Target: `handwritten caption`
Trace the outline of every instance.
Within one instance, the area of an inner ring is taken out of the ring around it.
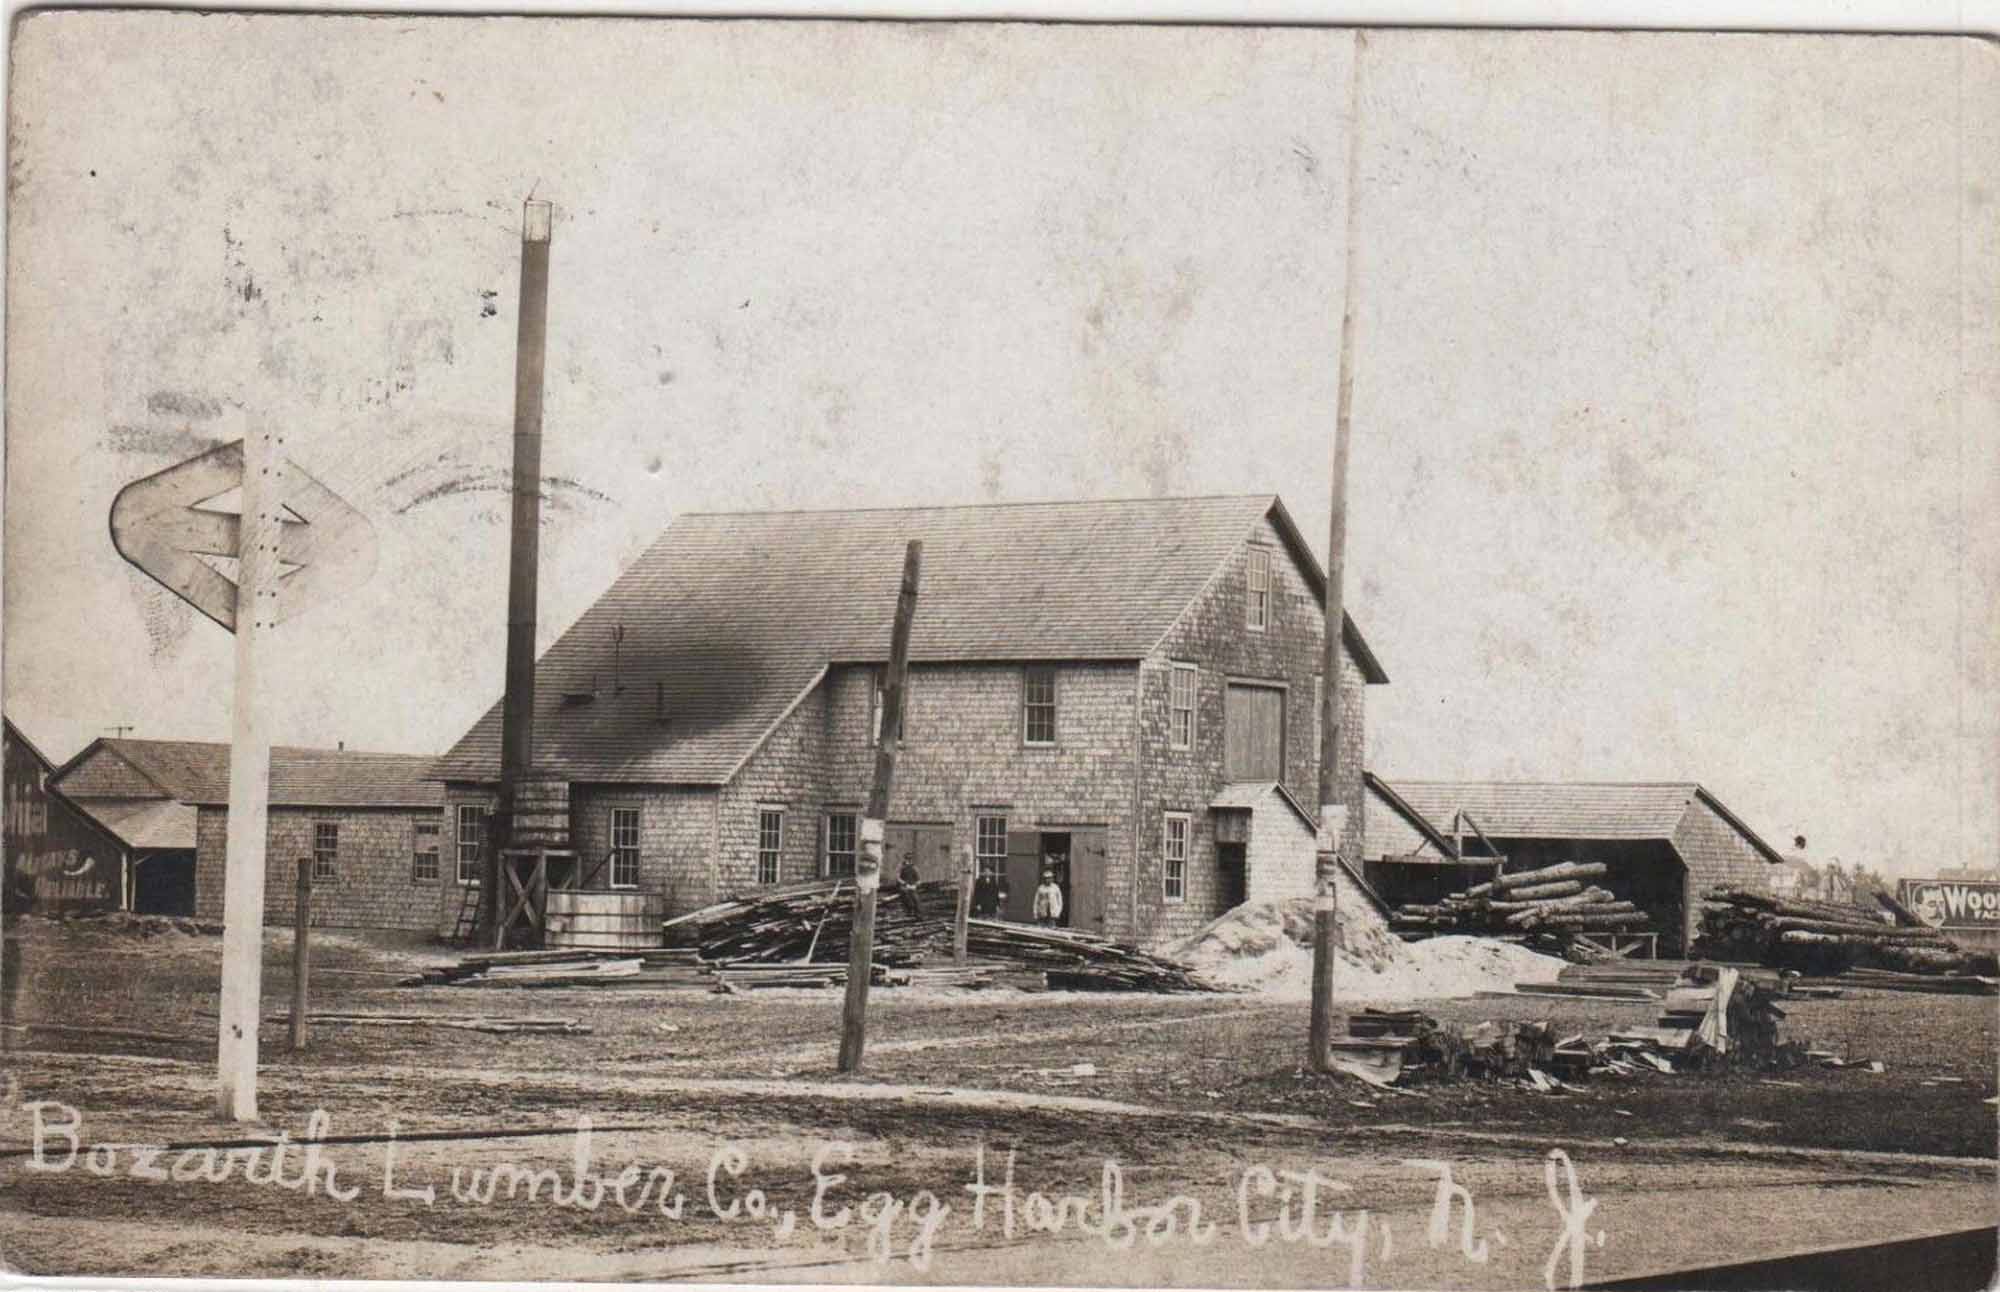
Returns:
[[[502,1199],[594,1213],[606,1207],[673,1220],[695,1218],[768,1227],[768,1239],[781,1243],[809,1229],[819,1236],[862,1233],[868,1258],[882,1263],[905,1259],[919,1272],[930,1269],[939,1239],[947,1233],[984,1234],[994,1224],[1004,1238],[1069,1234],[1098,1239],[1116,1251],[1181,1242],[1204,1248],[1227,1236],[1254,1250],[1278,1244],[1336,1251],[1346,1257],[1347,1285],[1362,1285],[1371,1259],[1385,1264],[1396,1256],[1395,1234],[1386,1217],[1365,1207],[1337,1206],[1355,1192],[1353,1184],[1311,1168],[1300,1170],[1252,1163],[1232,1176],[1233,1208],[1212,1215],[1195,1196],[1177,1192],[1150,1202],[1134,1196],[1119,1162],[1103,1160],[1095,1192],[1047,1192],[1017,1182],[1017,1150],[990,1156],[984,1143],[975,1147],[962,1193],[868,1191],[850,1183],[859,1147],[843,1139],[818,1142],[809,1159],[810,1197],[802,1215],[747,1179],[754,1166],[749,1148],[732,1140],[714,1148],[699,1182],[686,1182],[671,1166],[630,1163],[613,1173],[598,1168],[592,1120],[579,1115],[571,1139],[568,1170],[504,1161],[481,1167],[451,1165],[445,1187],[399,1179],[399,1125],[390,1121],[379,1175],[367,1181],[331,1156],[331,1115],[314,1109],[300,1139],[282,1131],[257,1144],[179,1147],[85,1139],[83,1113],[69,1104],[41,1099],[20,1105],[32,1121],[32,1141],[21,1162],[26,1172],[126,1178],[160,1184],[248,1184],[355,1202],[371,1186],[386,1200],[429,1208],[444,1202],[483,1207]],[[1605,1231],[1589,1227],[1598,1202],[1584,1194],[1568,1154],[1556,1147],[1544,1159],[1546,1194],[1558,1226],[1542,1273],[1548,1289],[1581,1285],[1587,1251],[1603,1247]],[[1423,1243],[1483,1266],[1511,1240],[1498,1228],[1480,1232],[1473,1195],[1443,1159],[1404,1159],[1401,1165],[1435,1180]]]

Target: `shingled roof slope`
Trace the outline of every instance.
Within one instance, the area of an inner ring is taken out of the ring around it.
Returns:
[[[442,803],[441,787],[426,778],[432,760],[428,756],[274,746],[271,762],[270,804],[274,806],[323,807],[377,807],[436,806]],[[100,738],[85,749],[51,777],[54,784],[99,751],[109,751],[159,786],[164,795],[187,804],[227,806],[229,795],[230,746],[214,742]]]
[[[534,759],[578,781],[723,784],[831,663],[885,659],[907,540],[924,542],[921,592],[909,653],[913,663],[1034,660],[1137,660],[1150,653],[1225,561],[1269,515],[1315,590],[1325,577],[1275,495],[861,510],[691,514],[680,517],[542,657],[537,664]],[[502,705],[497,702],[432,770],[440,780],[489,781],[497,777]],[[1344,637],[1371,682],[1387,680],[1349,616]],[[587,703],[565,702],[565,694],[595,696]]]
[[[1634,840],[1673,838],[1693,801],[1702,800],[1773,863],[1783,858],[1698,782],[1455,782],[1395,780],[1393,790],[1442,831],[1450,829],[1455,813],[1466,812],[1482,832],[1493,838]]]

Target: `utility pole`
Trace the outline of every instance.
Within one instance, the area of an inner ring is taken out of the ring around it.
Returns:
[[[1328,1071],[1336,999],[1337,889],[1340,844],[1348,813],[1342,797],[1349,770],[1342,765],[1340,728],[1344,622],[1343,589],[1347,483],[1351,422],[1356,292],[1360,79],[1366,35],[1356,28],[1350,76],[1349,142],[1346,193],[1344,300],[1339,355],[1337,411],[1333,453],[1321,687],[1321,744],[1318,767],[1319,819],[1316,862],[1309,1062],[1315,1071]]]
[[[552,204],[531,199],[524,203],[514,402],[512,506],[502,744],[498,806],[489,831],[481,906],[480,940],[499,949],[505,934],[506,895],[502,890],[503,851],[511,834],[515,796],[520,780],[532,770],[542,427],[550,246],[552,238]]]
[[[224,932],[218,1032],[218,1113],[224,1119],[249,1122],[258,1119],[257,1082],[271,739],[263,699],[262,666],[264,643],[278,618],[278,581],[285,464],[284,435],[261,418],[245,428],[242,444],[241,508],[234,620],[235,671],[224,882]]]
[[[308,1035],[307,1018],[309,999],[309,938],[313,859],[308,857],[298,859],[295,892],[292,1003],[290,1023],[290,1044],[293,1051],[303,1051],[307,1045]]]
[[[962,855],[954,923],[953,950],[954,960],[962,966],[968,957],[969,925],[969,915],[976,878],[976,865],[972,851],[968,849]]]
[[[873,937],[888,802],[902,729],[902,715],[910,636],[918,596],[922,551],[920,539],[908,542],[892,632],[890,662],[883,690],[881,724],[872,786],[861,826],[856,870],[855,905],[837,1070],[852,1073],[861,1067],[866,1041],[866,1010],[872,970]]]

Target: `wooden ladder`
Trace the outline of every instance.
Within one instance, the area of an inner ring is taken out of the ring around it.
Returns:
[[[469,945],[477,930],[478,910],[481,885],[463,885],[461,903],[450,939],[451,944],[460,946]]]

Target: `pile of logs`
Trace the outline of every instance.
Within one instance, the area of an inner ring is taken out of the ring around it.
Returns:
[[[1858,966],[1920,974],[1956,974],[1977,968],[1973,958],[1944,935],[1880,893],[1881,911],[1855,905],[1783,897],[1747,889],[1722,887],[1708,893],[1693,953],[1718,960],[1748,961],[1818,976],[1840,974]]]
[[[1565,862],[1535,870],[1497,875],[1495,879],[1449,895],[1437,904],[1406,903],[1391,914],[1391,927],[1399,932],[1528,935],[1544,933],[1566,935],[1581,931],[1632,930],[1647,926],[1650,917],[1634,905],[1593,882],[1607,875],[1607,866],[1601,863]]]

